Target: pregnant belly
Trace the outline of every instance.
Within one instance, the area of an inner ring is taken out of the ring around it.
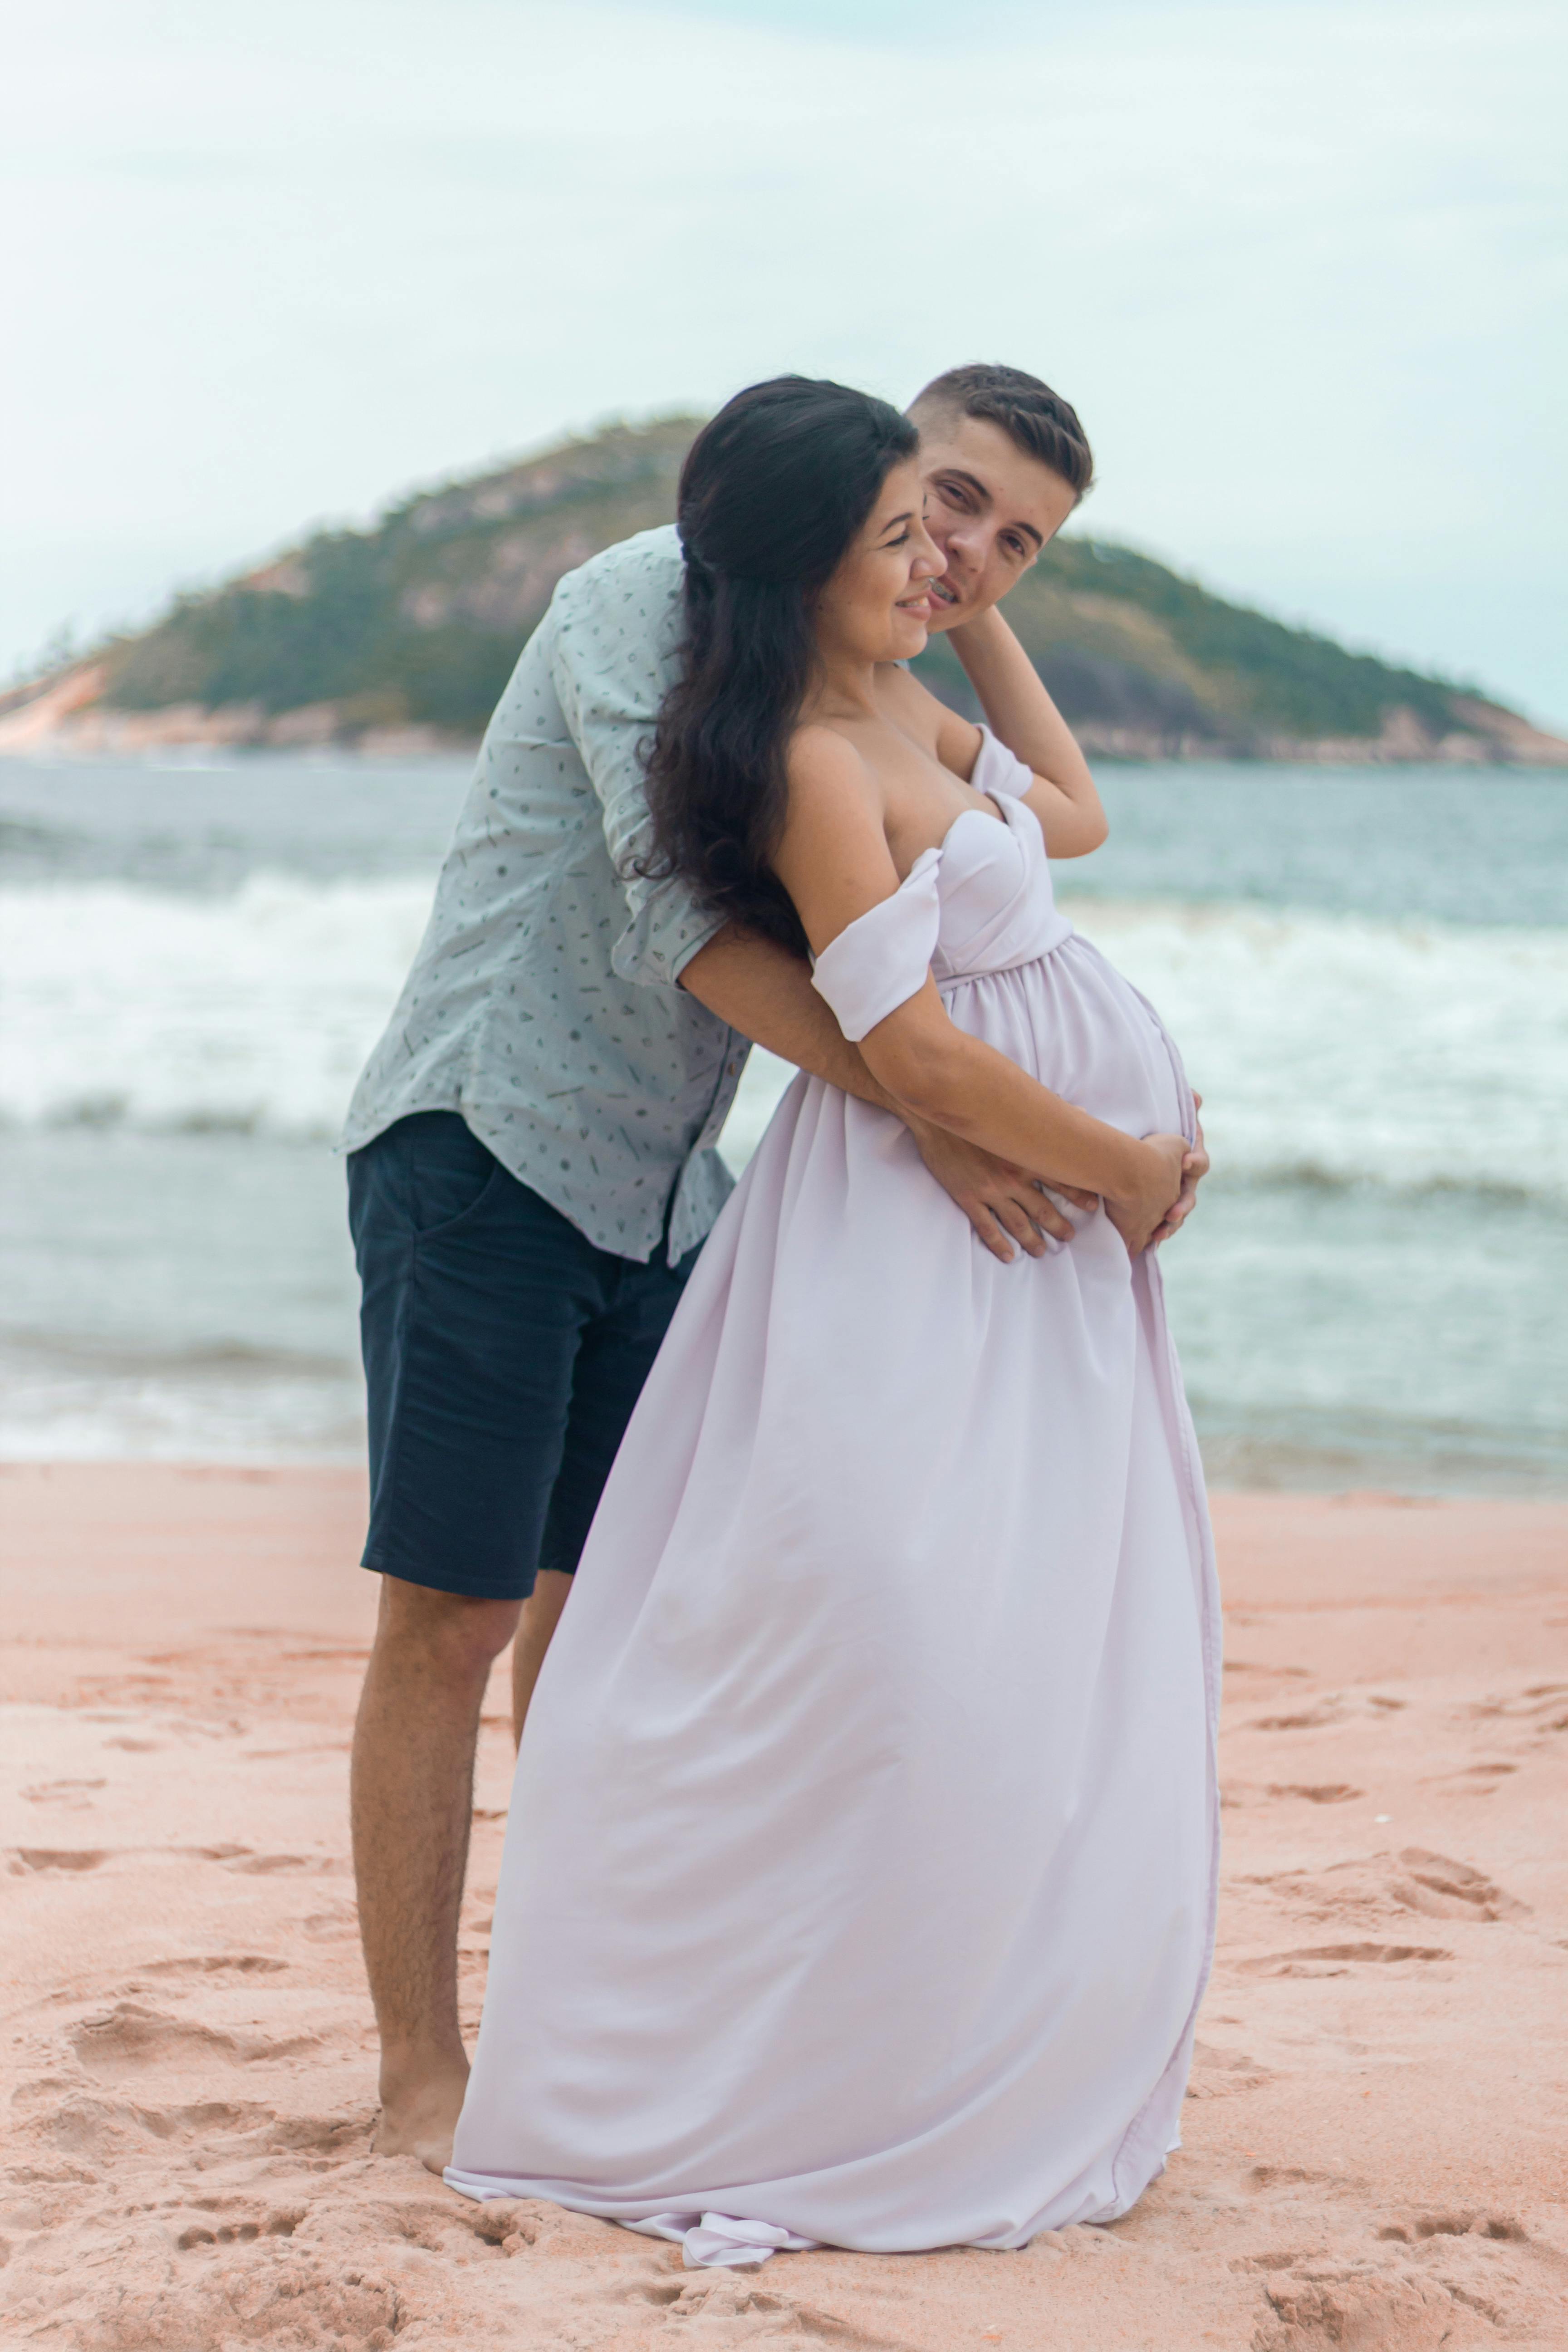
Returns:
[[[1002,1052],[1063,1098],[1130,1134],[1184,1131],[1183,1092],[1170,1046],[1159,1025],[1134,990],[1090,943],[1076,934],[1040,960],[1013,971],[975,976],[942,991],[954,1023]]]

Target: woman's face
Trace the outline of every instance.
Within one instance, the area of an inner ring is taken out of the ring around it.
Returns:
[[[923,495],[920,464],[913,458],[897,465],[889,475],[865,526],[821,593],[816,609],[816,634],[824,656],[872,663],[910,658],[923,650],[931,608],[926,586],[944,571],[944,560],[925,530],[922,516]]]

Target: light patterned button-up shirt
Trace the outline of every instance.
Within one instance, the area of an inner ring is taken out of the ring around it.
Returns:
[[[649,840],[642,761],[660,701],[677,672],[682,564],[677,532],[666,526],[618,544],[564,577],[521,656],[484,738],[477,772],[439,879],[431,919],[396,1008],[357,1086],[347,1118],[344,1147],[355,1150],[410,1112],[453,1109],[512,1173],[607,1251],[646,1263],[663,1244],[672,1263],[706,1236],[731,1185],[714,1148],[750,1045],[676,984],[680,971],[720,924],[681,882],[646,883],[625,870]]]

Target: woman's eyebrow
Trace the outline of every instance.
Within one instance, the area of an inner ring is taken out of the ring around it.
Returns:
[[[883,525],[883,536],[901,524],[907,523],[913,519],[914,510],[911,509],[888,520]]]

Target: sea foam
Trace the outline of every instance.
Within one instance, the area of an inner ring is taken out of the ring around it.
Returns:
[[[0,981],[8,1007],[0,1045],[0,1117],[19,1123],[116,1122],[155,1130],[226,1127],[299,1138],[335,1137],[355,1077],[395,1002],[428,918],[432,888],[426,879],[317,883],[260,872],[226,898],[163,894],[113,882],[0,891]]]
[[[1217,1168],[1253,1180],[1493,1188],[1568,1203],[1568,1140],[1560,1107],[1568,1091],[1568,935],[1559,930],[1479,928],[1234,906],[1068,900],[1075,920],[1160,1008],[1205,1100],[1205,1122]],[[301,1139],[335,1138],[355,1076],[391,1011],[426,921],[431,890],[426,879],[319,882],[258,872],[228,898],[195,898],[111,881],[0,890],[0,982],[5,1006],[0,1050],[0,1118],[13,1124],[117,1123],[154,1132],[228,1128]],[[732,1162],[745,1159],[788,1072],[758,1057],[725,1142]]]

